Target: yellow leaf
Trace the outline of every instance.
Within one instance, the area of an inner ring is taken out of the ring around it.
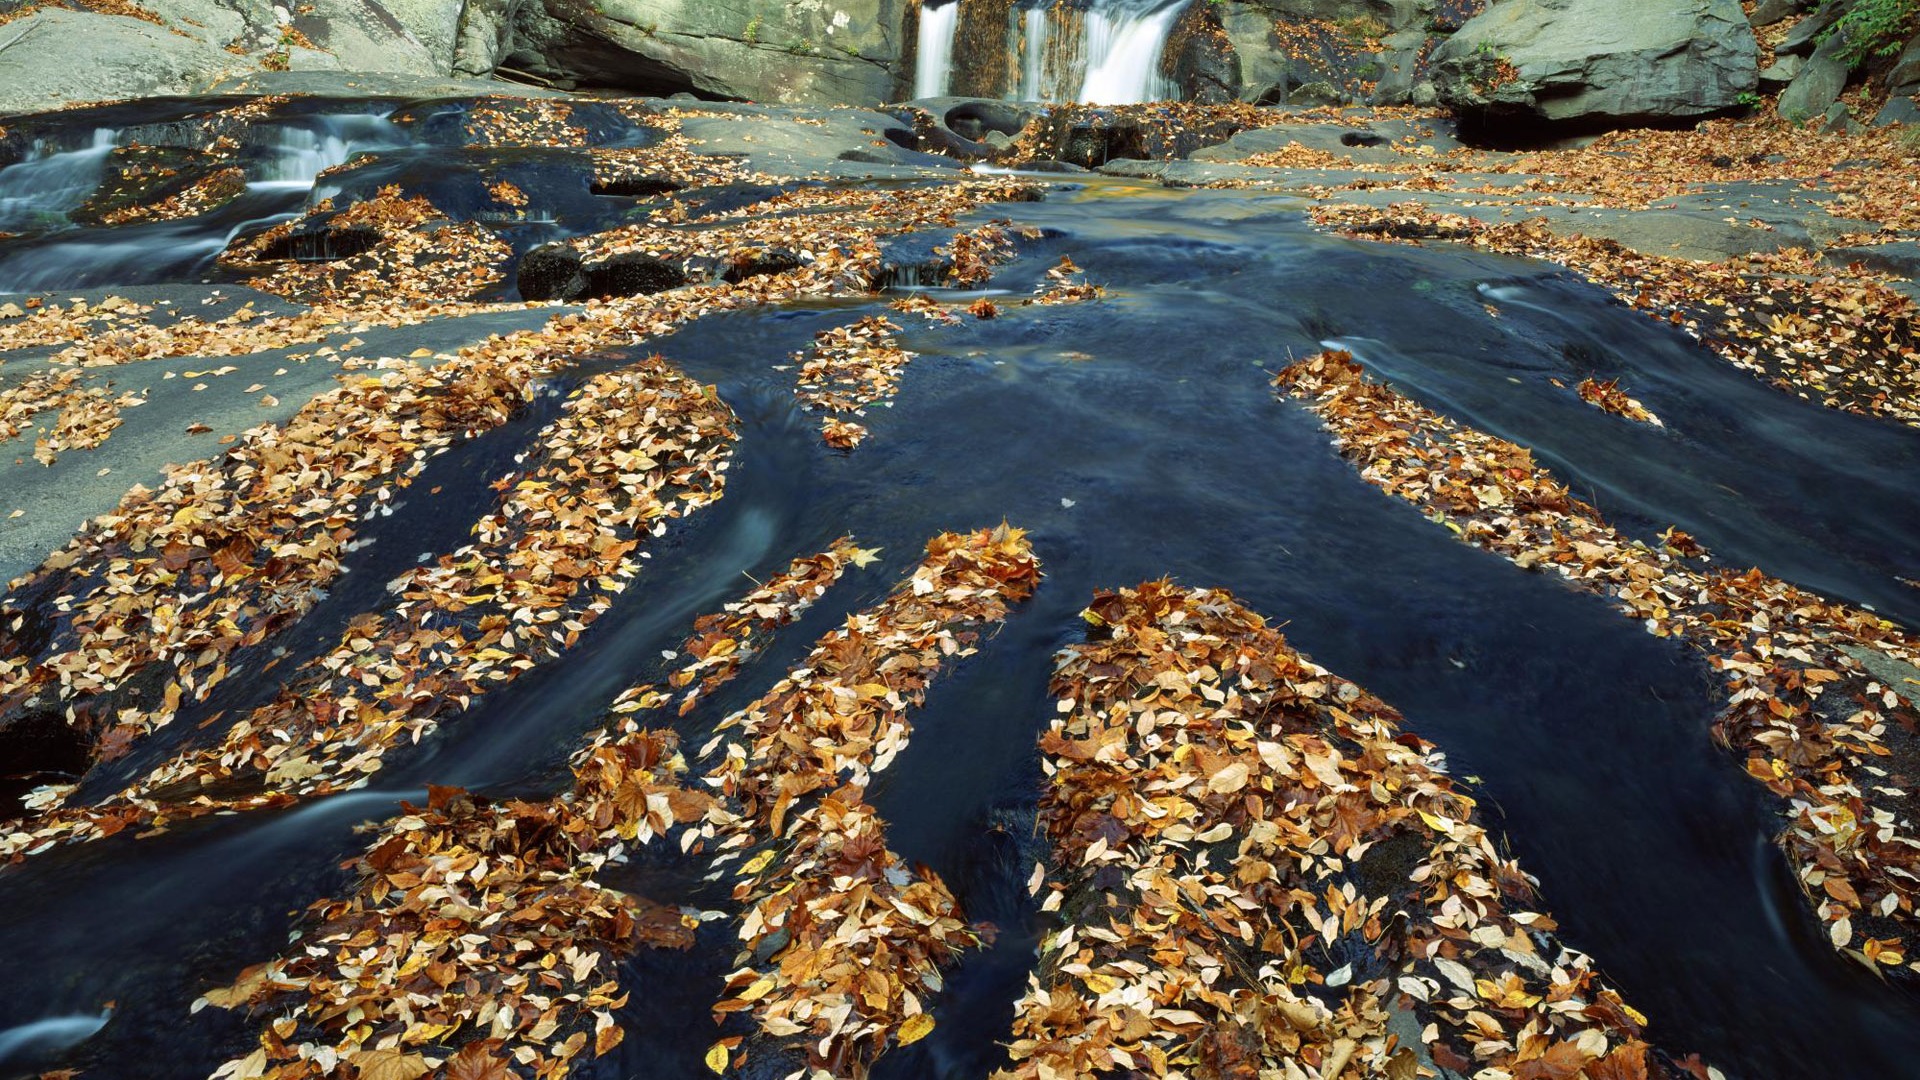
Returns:
[[[728,1067],[729,1053],[724,1043],[717,1043],[710,1047],[705,1056],[705,1063],[710,1070],[717,1074],[723,1074]]]
[[[882,548],[864,549],[855,548],[849,556],[849,560],[854,567],[862,569],[877,561]]]
[[[775,980],[769,977],[763,977],[755,982],[739,995],[740,1000],[748,1002],[758,1001],[772,991],[777,985]]]
[[[922,1013],[909,1018],[901,1027],[897,1041],[898,1046],[909,1045],[922,1039],[934,1029],[935,1023],[930,1015]]]
[[[763,870],[771,863],[775,854],[773,850],[769,849],[756,856],[742,867],[742,875],[748,875],[756,874]]]

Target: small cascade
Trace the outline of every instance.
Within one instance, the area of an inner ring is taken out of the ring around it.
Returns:
[[[920,13],[915,80],[915,96],[921,98],[942,96],[947,93],[951,82],[953,48],[959,24],[960,0],[951,0],[938,6],[924,6]]]
[[[0,232],[35,231],[64,224],[65,213],[83,204],[104,179],[107,160],[118,144],[119,129],[102,128],[95,131],[89,144],[80,149],[60,150],[44,139],[36,140],[21,161],[0,170]]]
[[[384,115],[350,114],[317,117],[313,126],[288,126],[281,128],[269,154],[261,164],[256,183],[265,186],[310,189],[321,172],[344,163],[356,152],[402,147],[407,141]]]
[[[1177,88],[1163,72],[1163,55],[1173,31],[1192,0],[1032,0],[1016,6],[1001,0],[951,0],[921,8],[915,81],[915,97],[936,97],[957,92],[956,84],[1014,100],[1061,101],[1113,105],[1165,100],[1177,96]],[[985,45],[977,30],[983,20],[997,24],[1000,6],[1008,7],[1007,56],[965,54],[999,46]]]

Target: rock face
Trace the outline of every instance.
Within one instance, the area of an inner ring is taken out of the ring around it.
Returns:
[[[0,27],[0,112],[39,111],[71,102],[185,93],[222,76],[258,66],[206,40],[175,34],[167,29],[139,19],[48,8]]]
[[[1183,14],[1171,33],[1163,58],[1165,73],[1179,89],[1182,100],[1213,104],[1229,102],[1239,98],[1242,82],[1242,67],[1236,48],[1223,26],[1217,4],[1203,3],[1190,6]]]
[[[1434,78],[1440,101],[1480,121],[1528,119],[1570,126],[1602,127],[1620,123],[1687,119],[1733,108],[1758,85],[1757,43],[1737,0],[1495,0],[1484,13],[1470,20],[1433,54]]]
[[[654,95],[691,92],[707,97],[804,103],[874,103],[898,97],[907,0],[530,0],[506,16],[512,35],[502,60],[504,66],[561,86],[607,88]],[[485,50],[477,45],[462,54],[464,69],[473,71]],[[501,10],[483,8],[483,24],[498,31]]]

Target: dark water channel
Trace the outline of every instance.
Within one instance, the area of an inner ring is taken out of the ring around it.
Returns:
[[[657,344],[738,410],[744,431],[725,500],[670,533],[632,588],[567,657],[484,699],[356,792],[285,812],[206,820],[142,841],[127,836],[37,858],[0,874],[0,1077],[56,1059],[35,1051],[77,1039],[109,1000],[113,1018],[63,1058],[93,1077],[199,1078],[252,1041],[252,1025],[212,1008],[189,1017],[190,1000],[283,946],[291,913],[341,885],[359,822],[379,820],[431,782],[505,793],[551,793],[564,785],[564,759],[618,690],[650,674],[693,617],[847,531],[884,550],[880,566],[854,573],[738,681],[683,724],[694,737],[769,684],[820,633],[887,591],[934,532],[1010,521],[1031,530],[1049,578],[1033,601],[936,689],[878,794],[897,850],[942,872],[973,914],[1001,925],[1001,943],[955,971],[933,1036],[882,1061],[876,1076],[981,1080],[996,1064],[1039,928],[1023,894],[1052,652],[1078,634],[1077,613],[1093,591],[1161,576],[1232,589],[1320,661],[1393,702],[1479,789],[1574,946],[1594,954],[1669,1049],[1699,1052],[1733,1078],[1920,1077],[1920,1007],[1826,947],[1768,839],[1774,822],[1763,792],[1707,741],[1715,688],[1689,649],[1652,638],[1602,602],[1473,550],[1361,481],[1302,408],[1272,399],[1266,373],[1335,341],[1435,408],[1531,446],[1583,494],[1637,533],[1677,523],[1721,554],[1920,625],[1920,593],[1896,579],[1920,576],[1920,432],[1824,410],[1763,387],[1667,330],[1540,265],[1455,251],[1360,245],[1311,234],[1292,203],[1243,193],[1174,193],[1107,181],[1011,212],[1062,234],[1033,248],[994,283],[1020,295],[1064,252],[1115,293],[1100,305],[1024,309],[1002,297],[1007,318],[950,328],[908,325],[915,360],[896,406],[871,415],[872,440],[850,457],[825,450],[790,402],[791,374],[772,370],[819,329],[883,310],[880,304],[821,305],[709,319]],[[630,965],[626,1044],[585,1076],[706,1076],[699,1056],[716,1035],[707,1013],[733,954],[721,921],[692,954],[641,956]],[[453,548],[479,512],[479,485],[425,483],[394,516],[373,521],[363,569],[295,634],[294,650],[320,648],[412,553]],[[695,868],[667,858],[625,869],[613,883],[666,901],[721,906]],[[1601,415],[1561,388],[1589,375],[1618,378],[1668,424],[1656,433]],[[485,437],[433,467],[447,476],[496,476],[537,427],[531,420]],[[291,662],[245,691],[265,695]]]

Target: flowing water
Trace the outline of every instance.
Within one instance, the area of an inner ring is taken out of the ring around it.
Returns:
[[[1039,929],[1023,885],[1052,653],[1080,633],[1077,613],[1094,591],[1158,577],[1232,589],[1319,661],[1382,695],[1472,778],[1573,945],[1594,954],[1669,1048],[1703,1053],[1732,1079],[1920,1076],[1920,1007],[1828,948],[1771,843],[1770,801],[1708,737],[1718,693],[1695,653],[1649,635],[1601,601],[1477,551],[1361,481],[1304,409],[1272,397],[1268,372],[1334,342],[1428,405],[1530,446],[1582,495],[1642,536],[1677,523],[1735,565],[1753,565],[1920,626],[1920,506],[1920,432],[1823,409],[1762,386],[1678,335],[1549,266],[1466,251],[1362,244],[1313,233],[1293,201],[1238,192],[1177,192],[1101,178],[1035,203],[991,208],[1047,233],[995,279],[1006,318],[907,330],[913,361],[894,409],[874,410],[871,441],[849,456],[824,449],[778,364],[822,329],[886,311],[886,299],[809,304],[711,318],[598,365],[622,364],[656,348],[716,389],[741,415],[742,437],[725,499],[668,533],[632,587],[564,658],[483,699],[355,792],[280,812],[202,819],[143,840],[125,834],[0,871],[0,1078],[66,1063],[96,1077],[198,1080],[254,1038],[247,1019],[188,1003],[283,948],[295,912],[344,885],[340,864],[366,841],[355,829],[440,783],[496,794],[549,795],[565,786],[565,759],[620,688],[648,676],[694,617],[848,531],[883,551],[880,565],[852,574],[741,677],[682,723],[692,745],[728,710],[747,703],[837,621],[885,593],[935,532],[1009,521],[1029,529],[1049,576],[1037,596],[931,694],[906,751],[876,791],[895,849],[945,876],[971,914],[1000,924],[1001,941],[954,972],[933,1036],[880,1062],[878,1077],[982,1080],[995,1064]],[[332,639],[346,618],[384,603],[380,583],[421,554],[459,545],[488,493],[555,407],[547,394],[530,415],[436,460],[391,516],[371,520],[349,576],[283,644],[299,656]],[[734,952],[721,922],[688,954],[642,954],[625,967],[627,1042],[583,1076],[698,1077],[714,1029],[707,1014]],[[227,235],[255,206],[158,229],[65,230],[63,242],[146,253],[125,280],[194,279],[176,247]],[[626,869],[611,884],[666,902],[721,903],[693,866],[670,860]],[[1099,304],[1027,309],[1015,303],[1065,253],[1113,293]],[[1618,379],[1668,424],[1655,432],[1602,415],[1559,387],[1590,375]],[[450,175],[465,159],[413,146],[338,183],[375,185],[424,165]],[[273,693],[277,676],[234,680],[208,710]],[[0,248],[0,275],[23,272],[11,244]],[[563,209],[573,195],[528,189]]]
[[[0,250],[0,294],[197,279],[233,239],[292,218],[330,192],[315,188],[321,172],[343,164],[355,153],[399,150],[407,141],[379,114],[355,112],[298,117],[266,129],[271,138],[248,157],[246,193],[212,214],[183,221],[136,224],[115,229],[73,230],[66,214],[82,205],[102,183],[111,153],[121,144],[122,129],[105,127],[93,131],[85,148],[44,154],[38,146],[19,162],[0,170],[0,231],[21,231],[29,236]]]
[[[1017,44],[1019,82],[1007,95],[1010,99],[1036,101],[1064,100],[1097,105],[1120,105],[1165,100],[1176,95],[1174,83],[1162,73],[1161,62],[1172,30],[1192,0],[1094,0],[1083,13],[1044,1],[1030,6],[1013,8],[1008,40]],[[915,96],[923,98],[947,94],[952,86],[954,65],[967,63],[969,58],[955,51],[962,0],[921,9],[915,77]]]
[[[919,23],[914,95],[917,99],[946,95],[951,82],[951,70],[954,41],[958,28],[960,0],[951,0],[943,5],[922,7]]]

